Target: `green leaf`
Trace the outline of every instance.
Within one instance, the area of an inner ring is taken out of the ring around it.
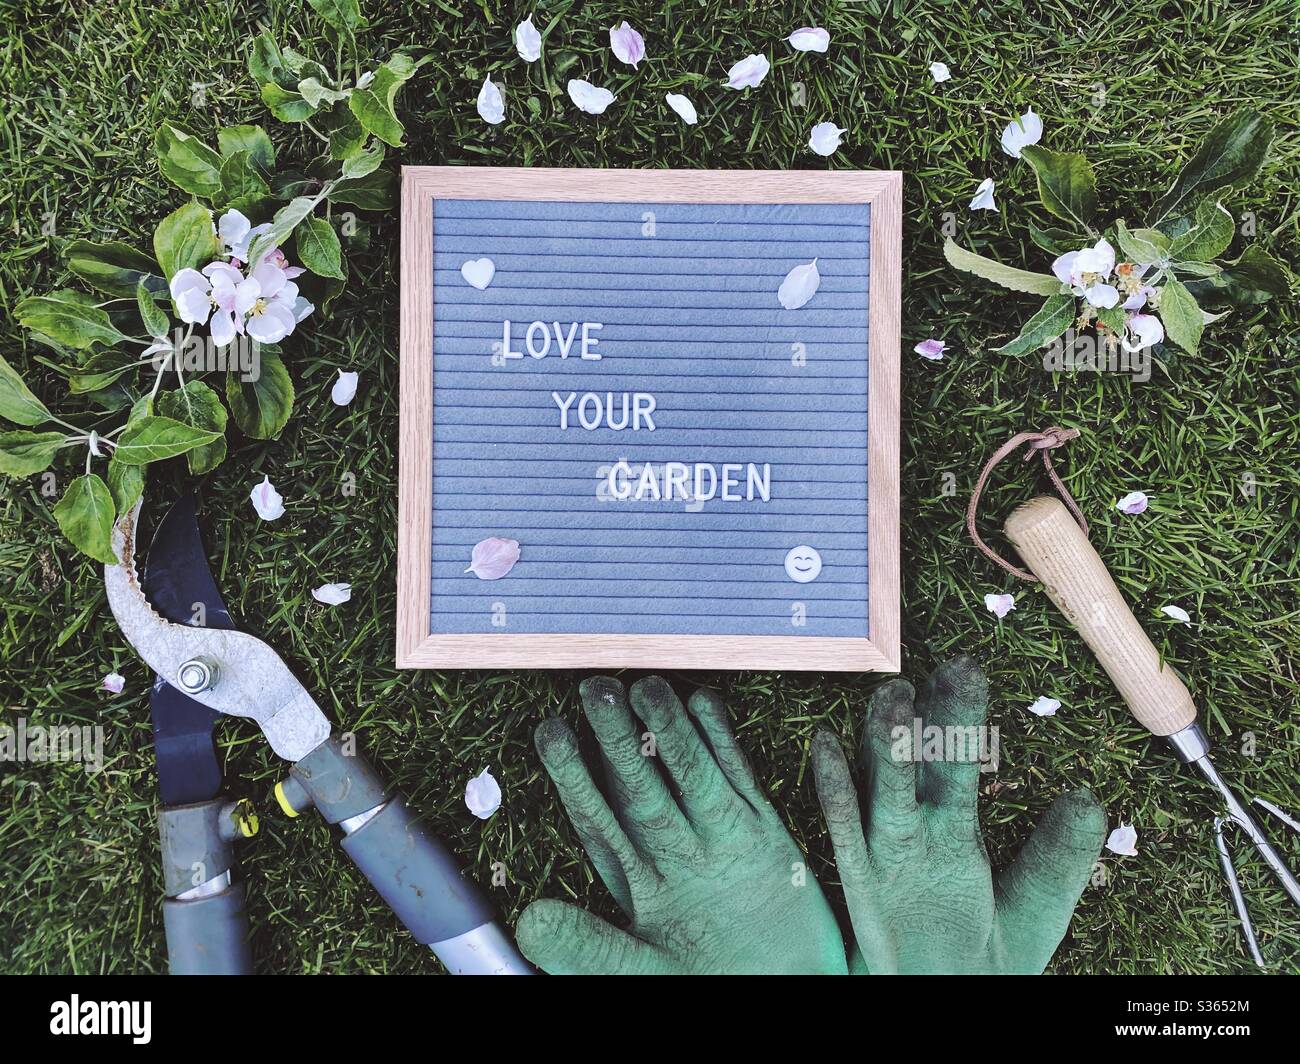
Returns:
[[[358,0],[308,0],[309,4],[324,21],[336,30],[350,34],[368,24],[360,13]]]
[[[219,174],[221,158],[218,154],[191,134],[171,124],[164,124],[155,135],[155,148],[161,173],[165,177],[184,191],[203,198],[211,198],[221,190]]]
[[[1058,293],[1049,297],[1041,309],[1028,320],[1017,337],[996,351],[1008,356],[1019,356],[1042,347],[1066,331],[1075,318],[1075,299],[1071,293]]]
[[[260,94],[263,101],[274,116],[281,121],[293,123],[300,123],[308,120],[316,113],[316,109],[296,89],[287,89],[273,82],[267,82],[261,86]]]
[[[1111,308],[1096,308],[1096,319],[1116,334],[1123,335],[1125,327],[1126,313],[1121,304]]]
[[[1273,123],[1249,108],[1236,111],[1216,125],[1194,155],[1183,167],[1170,189],[1153,208],[1148,218],[1148,226],[1158,226],[1175,214],[1187,200],[1203,196],[1217,189],[1242,182],[1256,173],[1266,155],[1273,136]]]
[[[1168,259],[1169,239],[1157,230],[1149,229],[1128,230],[1123,218],[1116,221],[1117,233],[1117,240],[1125,260],[1138,265],[1154,265],[1163,263]]]
[[[1231,243],[1235,232],[1235,219],[1218,201],[1205,200],[1198,206],[1195,217],[1187,230],[1172,241],[1169,252],[1170,258],[1198,262],[1208,262],[1224,252]]]
[[[255,39],[249,55],[248,66],[250,75],[256,84],[275,83],[290,88],[296,80],[289,76],[282,52],[272,36],[264,32]]]
[[[269,196],[271,188],[253,161],[250,151],[241,149],[235,152],[223,160],[221,168],[221,198],[226,203]]]
[[[218,134],[218,142],[220,153],[224,158],[228,158],[238,152],[247,151],[252,162],[264,172],[269,173],[275,168],[275,150],[272,142],[268,135],[259,125],[237,125],[220,130]]]
[[[306,102],[316,109],[320,109],[324,105],[330,105],[348,98],[348,93],[331,88],[321,83],[320,79],[313,77],[309,77],[298,82],[297,87],[298,91]]]
[[[1043,295],[1056,295],[1061,293],[1063,286],[1055,276],[1030,272],[1007,266],[995,260],[970,252],[957,244],[950,238],[946,238],[943,251],[946,260],[956,269],[976,275],[1013,291]]]
[[[284,244],[298,225],[311,214],[320,198],[303,196],[296,198],[276,212],[270,224],[270,228],[257,237],[249,249],[249,262],[256,263],[269,251]]]
[[[183,268],[198,268],[210,262],[220,251],[210,211],[198,203],[191,202],[174,211],[160,222],[154,233],[154,246],[157,259],[168,282]]]
[[[1072,153],[1058,153],[1037,145],[1032,145],[1022,149],[1022,156],[1035,171],[1040,199],[1045,209],[1057,217],[1075,224],[1084,232],[1091,232],[1089,223],[1096,211],[1095,179],[1091,166],[1084,156]]]
[[[263,349],[260,354],[260,372],[256,381],[244,382],[237,374],[229,373],[226,380],[226,396],[230,411],[237,425],[247,436],[257,439],[274,439],[282,431],[291,414],[294,395],[292,381],[279,356]]]
[[[107,313],[88,295],[72,290],[58,290],[44,295],[28,297],[19,303],[15,309],[15,316],[23,326],[43,334],[76,350],[85,350],[97,343],[112,345],[127,338],[114,327]]]
[[[354,179],[364,177],[374,172],[381,164],[385,155],[385,146],[380,142],[376,140],[368,150],[361,151],[344,160],[342,167],[342,178],[347,179]]]
[[[309,217],[302,222],[296,232],[298,256],[302,264],[314,273],[321,276],[344,279],[345,275],[342,266],[342,252],[338,237],[329,221],[318,217]]]
[[[355,88],[348,102],[350,109],[365,129],[394,147],[402,147],[404,130],[394,111],[394,100],[397,92],[414,73],[420,64],[405,54],[397,53],[391,57],[376,70],[372,81],[365,89]]]
[[[143,324],[148,335],[152,338],[161,338],[166,336],[170,327],[170,322],[166,314],[159,308],[153,295],[142,279],[137,288],[136,294],[138,307]]]
[[[1251,246],[1234,262],[1226,264],[1217,276],[1189,282],[1186,287],[1202,305],[1213,310],[1244,307],[1265,302],[1273,298],[1284,298],[1290,294],[1291,275],[1283,265],[1258,246]]]
[[[117,515],[120,517],[129,511],[142,496],[144,485],[144,467],[122,463],[114,456],[109,462],[107,471],[108,485]]]
[[[1080,235],[1068,230],[1057,227],[1038,227],[1031,220],[1028,224],[1031,240],[1039,247],[1053,255],[1057,256],[1078,249],[1082,239]]]
[[[72,273],[99,291],[115,297],[131,297],[141,280],[146,280],[151,290],[164,291],[167,283],[158,275],[159,267],[152,258],[123,242],[115,241],[98,243],[84,240],[74,240],[65,247],[64,254],[68,267]]]
[[[363,177],[339,180],[333,183],[329,190],[327,197],[331,202],[354,205],[363,210],[386,210],[392,207],[394,202],[394,176],[389,170],[379,169]]]
[[[347,160],[361,152],[370,136],[347,106],[336,106],[321,115],[321,129],[328,136],[330,158],[336,160]]]
[[[110,491],[98,474],[85,474],[71,483],[54,509],[53,514],[63,534],[79,550],[96,560],[109,565],[118,562],[112,551],[112,530],[114,519],[114,506]]]
[[[23,430],[0,432],[0,471],[15,477],[27,476],[47,469],[58,450],[65,444],[67,437],[62,432],[46,432],[40,433]]]
[[[129,425],[120,437],[113,457],[125,464],[138,466],[171,458],[214,442],[221,434],[212,431],[199,429],[173,418],[161,416],[145,416]]]
[[[1169,339],[1190,354],[1196,355],[1204,326],[1204,321],[1199,305],[1183,284],[1171,277],[1160,290],[1159,305],[1159,315]]]
[[[191,473],[197,475],[206,473],[219,466],[226,456],[227,450],[225,436],[227,413],[217,393],[205,383],[192,379],[181,389],[162,393],[158,400],[158,413],[200,430],[220,434],[211,444],[198,446],[187,452],[187,459]]]

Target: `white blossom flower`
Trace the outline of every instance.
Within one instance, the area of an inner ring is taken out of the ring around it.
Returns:
[[[210,296],[210,282],[197,270],[187,267],[177,272],[170,280],[169,287],[174,305],[181,321],[190,324],[206,324],[213,306]]]
[[[1163,341],[1165,337],[1165,330],[1159,318],[1152,314],[1130,313],[1125,318],[1125,335],[1121,342],[1123,347],[1127,352],[1132,353]]]
[[[1070,285],[1075,295],[1084,297],[1091,306],[1100,309],[1111,309],[1119,303],[1119,293],[1117,288],[1109,282],[1116,263],[1114,247],[1102,237],[1093,247],[1063,254],[1053,261],[1053,273],[1062,283]]]
[[[764,54],[750,54],[733,65],[728,72],[727,87],[737,90],[741,90],[758,86],[764,80],[770,69],[770,63]]]

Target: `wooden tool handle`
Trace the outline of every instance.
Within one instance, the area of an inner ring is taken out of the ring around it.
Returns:
[[[1041,495],[1016,508],[1004,523],[1005,532],[1030,570],[1043,582],[1047,594],[1083,637],[1121,693],[1136,719],[1155,735],[1166,736],[1193,724],[1197,712],[1187,689],[1171,667],[1162,664],[1158,652],[1132,614],[1104,564],[1078,524],[1058,499]]]

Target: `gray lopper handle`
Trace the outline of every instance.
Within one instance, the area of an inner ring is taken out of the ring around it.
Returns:
[[[248,917],[245,906],[244,882],[235,882],[219,893],[189,900],[166,898],[163,905],[164,924],[170,974],[175,975],[246,975],[252,972]]]
[[[370,766],[360,756],[345,754],[339,741],[332,737],[293,766],[290,779],[276,788],[281,807],[294,814],[313,804],[329,822],[338,824],[345,833],[341,846],[417,940],[430,946],[451,971],[461,974],[531,974],[531,969],[493,920],[493,908],[476,884],[464,877],[448,849],[418,822],[400,795],[388,793]]]

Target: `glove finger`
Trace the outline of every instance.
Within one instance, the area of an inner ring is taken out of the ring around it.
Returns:
[[[771,808],[753,773],[748,757],[737,741],[722,699],[716,692],[700,688],[689,697],[687,705],[688,712],[698,725],[716,761],[732,788],[756,810],[761,812]]]
[[[859,755],[860,770],[867,781],[868,809],[868,836],[872,853],[886,856],[920,836],[920,819],[917,798],[917,768],[912,749],[913,722],[916,716],[913,687],[905,681],[896,679],[886,683],[873,692],[863,725]],[[902,729],[903,743],[899,741],[897,729]]]
[[[631,687],[631,700],[634,710],[654,734],[658,757],[680,790],[680,803],[691,823],[698,830],[707,830],[731,825],[735,815],[745,809],[744,804],[729,783],[669,684],[660,677],[647,677]]]
[[[594,782],[579,752],[575,735],[565,722],[556,717],[542,722],[534,732],[535,746],[548,773],[555,785],[573,826],[598,873],[625,912],[632,913],[632,893],[650,882],[655,873],[633,846]]]
[[[1064,936],[1074,910],[1099,857],[1106,830],[1106,814],[1087,789],[1079,789],[1057,797],[1012,865],[999,874],[996,885],[998,924],[1015,971],[1033,974],[1041,973]]]
[[[849,903],[850,915],[855,911],[855,901],[868,887],[870,860],[862,827],[857,792],[847,760],[836,737],[827,730],[819,730],[814,736],[811,749],[813,771],[818,798],[826,820],[842,885]]]
[[[987,712],[988,685],[983,673],[971,657],[963,655],[940,665],[927,678],[917,703],[924,726],[943,729],[943,755],[940,759],[923,758],[919,770],[919,795],[931,807],[927,811],[942,825],[962,832],[978,834],[977,806],[980,771],[981,739]]]
[[[691,837],[689,827],[652,758],[642,754],[641,731],[629,710],[623,686],[616,679],[592,676],[579,686],[585,714],[601,747],[613,791],[619,820],[635,845],[642,850],[668,848]]]
[[[553,900],[539,900],[529,905],[520,916],[516,931],[518,945],[528,960],[551,975],[642,975],[669,974],[669,959],[655,947],[573,905]]]

